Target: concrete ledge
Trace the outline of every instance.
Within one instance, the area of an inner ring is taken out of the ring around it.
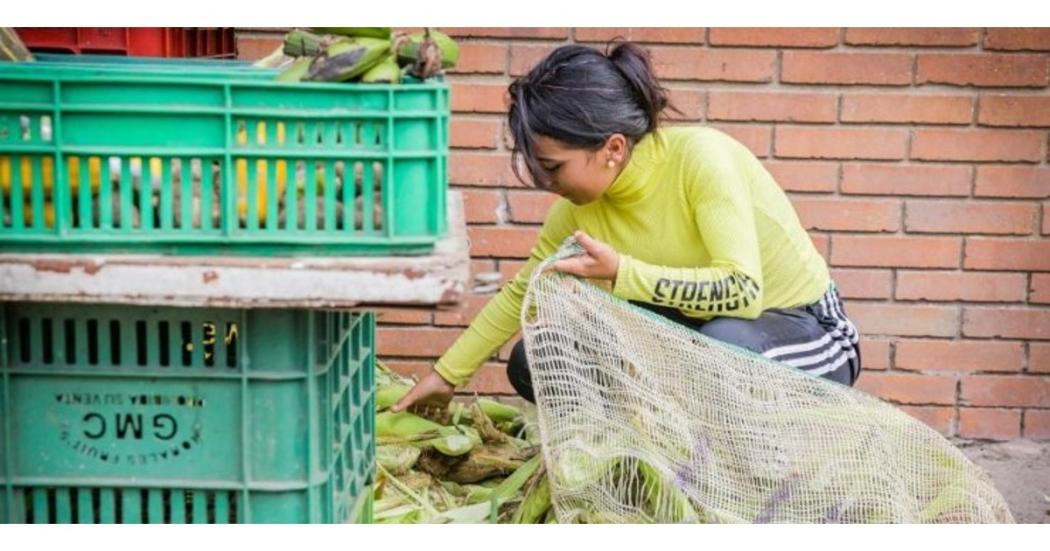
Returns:
[[[198,307],[203,306],[308,308],[340,308],[397,305],[440,305],[457,303],[465,292],[469,277],[470,261],[461,193],[449,191],[449,236],[437,243],[433,252],[424,256],[346,257],[289,257],[271,258],[192,256],[78,254],[0,254],[0,301],[70,302],[136,304]]]

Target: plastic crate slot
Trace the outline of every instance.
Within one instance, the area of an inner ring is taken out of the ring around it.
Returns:
[[[159,362],[161,367],[169,367],[170,363],[169,336],[169,321],[162,321],[158,323],[159,339]]]
[[[19,115],[20,135],[20,139],[23,141],[31,141],[32,137],[31,126],[30,121],[30,117],[26,115]]]
[[[238,342],[239,334],[237,322],[227,322],[226,327],[223,350],[226,357],[226,367],[231,368],[237,368],[238,364]]]
[[[87,322],[87,361],[88,365],[99,365],[99,320],[95,319],[89,319]]]
[[[53,137],[52,126],[52,120],[50,115],[42,115],[40,118],[40,136],[42,141],[50,143]]]
[[[137,357],[137,366],[147,366],[147,350],[146,335],[147,329],[145,320],[138,320],[135,322],[136,332],[136,338],[135,338]]]
[[[181,348],[182,356],[182,365],[186,367],[193,366],[193,355],[194,345],[192,337],[192,327],[191,323],[187,321],[180,322],[181,336],[181,340],[182,344]]]
[[[120,321],[115,319],[110,321],[110,356],[112,365],[117,366],[121,365],[121,326]]]
[[[66,318],[63,322],[64,328],[65,364],[75,365],[77,361],[77,333],[75,320]]]
[[[53,345],[52,320],[49,318],[41,318],[41,325],[42,347],[42,359],[44,364],[50,365],[54,362]]]
[[[204,359],[204,365],[207,367],[215,367],[216,331],[215,322],[211,321],[205,321],[202,325],[202,340]]]

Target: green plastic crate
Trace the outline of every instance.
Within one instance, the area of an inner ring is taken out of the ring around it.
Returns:
[[[10,303],[0,306],[0,523],[256,523],[267,522],[302,523],[370,521],[370,490],[375,470],[374,315],[337,311],[149,307]]]
[[[286,83],[274,81],[275,72],[224,60],[116,59],[106,56],[46,56],[34,63],[0,62],[0,249],[51,252],[128,252],[182,254],[423,254],[446,233],[449,87],[443,80],[413,81],[400,84]]]

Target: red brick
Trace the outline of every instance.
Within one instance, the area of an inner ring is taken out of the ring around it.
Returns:
[[[912,80],[912,55],[901,53],[825,53],[785,51],[782,58],[781,82],[786,83],[811,84],[839,84],[908,85]]]
[[[534,192],[518,191],[513,191],[508,193],[509,212],[511,221],[521,223],[542,223],[545,219],[550,206],[560,197],[551,193],[539,191]]]
[[[518,227],[468,227],[468,236],[470,240],[470,256],[485,256],[503,258],[527,258],[538,234],[538,228]]]
[[[1027,284],[1025,274],[1020,273],[919,271],[898,270],[897,274],[896,299],[903,300],[993,302],[1024,302]]]
[[[1044,203],[1042,210],[1042,235],[1050,235],[1050,203]]]
[[[492,190],[462,190],[461,193],[464,200],[465,221],[469,224],[491,224],[500,222],[498,213],[501,203],[500,191]]]
[[[878,200],[874,199],[858,200],[818,198],[795,198],[791,201],[804,227],[808,229],[877,232],[895,232],[901,227],[901,203],[895,200]]]
[[[832,162],[789,161],[768,160],[763,163],[768,172],[772,175],[781,188],[786,191],[799,192],[834,192],[837,186],[839,169],[837,164]]]
[[[1050,271],[1050,242],[1044,241],[1033,241],[1016,239],[986,238],[973,237],[967,239],[965,250],[964,265],[965,269],[994,270],[1011,270]]]
[[[413,360],[404,360],[381,357],[378,359],[383,362],[386,367],[400,375],[411,379],[417,381],[427,374],[431,370],[432,362]]]
[[[490,362],[482,365],[465,386],[457,389],[457,394],[468,395],[476,393],[485,395],[514,394],[513,388],[507,382],[505,364]],[[428,361],[384,360],[385,365],[398,374],[418,380],[431,371],[434,362]]]
[[[497,272],[496,261],[491,259],[471,259],[470,276],[472,281],[475,276],[482,273],[493,272]]]
[[[504,259],[499,261],[499,270],[503,277],[502,281],[505,283],[513,280],[526,263],[525,261],[515,260],[508,260]]]
[[[919,340],[903,339],[896,342],[895,365],[897,369],[921,371],[996,372],[1020,372],[1024,359],[1024,352],[1020,342],[939,340]]]
[[[666,27],[650,28],[613,28],[609,27],[597,28],[589,28],[579,27],[574,30],[574,37],[577,42],[609,42],[617,38],[640,43],[704,44],[705,28],[670,28]]]
[[[912,404],[955,405],[956,379],[952,376],[866,372],[857,381],[856,388],[875,395],[881,398],[895,403]]]
[[[455,67],[448,71],[453,74],[502,74],[506,71],[507,45],[462,42],[459,44],[460,50],[460,55]]]
[[[841,189],[845,194],[892,195],[967,196],[971,188],[972,168],[961,166],[909,165],[873,164],[869,163],[848,163],[843,165]]]
[[[1024,434],[1025,438],[1033,440],[1050,440],[1050,411],[1035,409],[1025,409]]]
[[[449,166],[449,182],[455,185],[517,187],[522,186],[511,171],[510,160],[510,154],[494,154],[474,152],[452,151],[450,155]]]
[[[498,358],[503,361],[507,361],[510,357],[512,351],[517,342],[521,340],[522,336],[520,331],[513,336],[502,346],[498,352]]]
[[[497,137],[501,128],[501,123],[495,120],[471,120],[453,116],[450,120],[450,142],[452,147],[459,148],[472,148],[493,149],[497,148]]]
[[[892,272],[888,270],[833,268],[831,272],[832,278],[836,283],[842,298],[887,299],[892,297]]]
[[[376,311],[376,321],[380,324],[399,324],[418,325],[431,324],[433,311],[429,309],[413,308],[383,308]]]
[[[964,309],[962,331],[963,335],[970,337],[993,337],[1031,339],[1050,339],[1050,309],[1044,308],[988,308],[968,307]]]
[[[830,237],[825,234],[818,234],[813,232],[809,232],[810,237],[816,249],[825,260],[827,262],[830,256]]]
[[[1023,437],[1036,440],[1046,440],[1050,439],[1050,411],[1044,410],[1027,410],[1024,412],[1023,431]]]
[[[836,28],[775,28],[763,27],[761,28],[711,28],[709,32],[709,41],[712,46],[742,46],[765,47],[808,47],[817,48],[832,47],[838,44],[840,31]]]
[[[994,95],[992,96],[981,96],[979,103],[978,123],[993,126],[1028,127],[1050,127],[1050,96],[1024,96]]]
[[[740,121],[834,122],[837,114],[837,96],[833,94],[824,94],[776,92],[711,91],[709,95],[708,120]]]
[[[569,35],[569,28],[545,27],[509,27],[505,28],[491,27],[455,27],[440,29],[451,37],[462,38],[513,38],[536,39],[566,39]]]
[[[377,328],[377,354],[381,356],[414,357],[439,357],[449,348],[462,331],[455,329],[417,328],[384,326]]]
[[[903,158],[906,152],[908,135],[905,129],[799,127],[781,126],[776,129],[774,153],[777,157],[801,158],[848,159],[868,159],[891,160]]]
[[[238,59],[249,61],[256,61],[269,55],[277,48],[283,46],[283,35],[261,36],[242,36],[236,36],[236,46]]]
[[[960,255],[962,247],[961,239],[956,237],[909,237],[887,236],[845,235],[834,235],[833,240],[832,264],[836,266],[901,268],[905,267],[928,268],[955,268],[959,266]]]
[[[463,327],[470,324],[481,310],[489,301],[493,295],[468,295],[457,307],[447,310],[438,311],[434,313],[434,325],[439,326],[459,326]]]
[[[526,74],[544,58],[558,47],[554,45],[547,46],[529,45],[512,45],[510,48],[510,76],[521,76]]]
[[[845,33],[845,43],[854,46],[972,46],[977,44],[979,29],[955,28],[848,28]]]
[[[1036,131],[1002,130],[966,130],[921,128],[915,130],[911,145],[910,158],[915,159],[928,160],[975,161],[1022,161],[1039,162],[1044,157],[1045,133]]]
[[[980,408],[961,408],[959,412],[959,436],[965,438],[996,440],[1009,440],[1020,436],[1021,411],[1015,410],[987,409]]]
[[[849,305],[849,316],[862,334],[882,335],[941,337],[955,337],[958,331],[959,319],[958,307],[950,306],[941,306],[856,302]]]
[[[772,51],[734,50],[713,50],[688,47],[658,46],[650,48],[656,74],[660,79],[741,82],[771,82],[773,78],[776,54]]]
[[[1029,302],[1033,303],[1050,304],[1050,274],[1031,274],[1031,280]]]
[[[1050,51],[1050,29],[1046,28],[990,28],[985,31],[984,48],[991,50],[1033,50]]]
[[[664,112],[664,116],[669,120],[676,121],[698,121],[703,119],[705,111],[706,97],[705,92],[687,89],[672,87],[668,89],[670,102],[680,113],[673,111],[669,109]]]
[[[845,122],[868,123],[878,122],[897,123],[965,124],[972,122],[974,110],[974,101],[972,97],[955,95],[879,94],[859,94],[843,96],[841,120]]]
[[[715,128],[724,132],[743,144],[757,157],[762,158],[768,157],[772,140],[772,127],[763,125],[741,124],[732,124],[723,123],[710,125]]]
[[[980,197],[1000,197],[1045,199],[1050,197],[1050,168],[1026,166],[978,166],[974,195]]]
[[[953,433],[953,426],[955,419],[955,408],[951,407],[923,406],[899,406],[898,408],[912,417],[920,421],[945,436],[951,436]]]
[[[934,201],[911,200],[905,203],[905,228],[908,233],[949,233],[1030,235],[1036,227],[1037,206],[1032,204],[987,201],[971,202],[938,200]]]
[[[471,395],[475,394],[484,395],[516,395],[516,391],[514,390],[507,377],[506,370],[506,364],[502,362],[490,362],[484,364],[472,377],[468,384],[462,389],[461,393],[465,395]]]
[[[862,353],[862,369],[867,370],[886,370],[890,368],[891,362],[891,340],[862,335],[860,345]]]
[[[1029,359],[1027,371],[1033,373],[1050,373],[1050,343],[1039,343],[1031,342],[1029,345]]]
[[[966,86],[1013,87],[1042,87],[1047,85],[1050,80],[1048,57],[1041,55],[1007,54],[918,54],[916,80],[917,84],[933,83]]]
[[[453,82],[451,92],[451,108],[454,113],[492,113],[505,114],[504,95],[508,87],[501,84],[462,83]]]
[[[963,379],[960,396],[961,402],[969,405],[982,406],[1030,407],[1050,407],[1050,377],[1042,376],[972,375]]]

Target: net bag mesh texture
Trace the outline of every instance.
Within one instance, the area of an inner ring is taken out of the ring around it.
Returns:
[[[522,325],[537,406],[541,442],[558,522],[674,522],[887,523],[1014,522],[1008,507],[986,474],[940,434],[901,411],[864,392],[806,374],[743,349],[721,343],[622,300],[581,279],[544,269],[553,261],[581,253],[571,236],[558,252],[534,271],[522,310]]]

